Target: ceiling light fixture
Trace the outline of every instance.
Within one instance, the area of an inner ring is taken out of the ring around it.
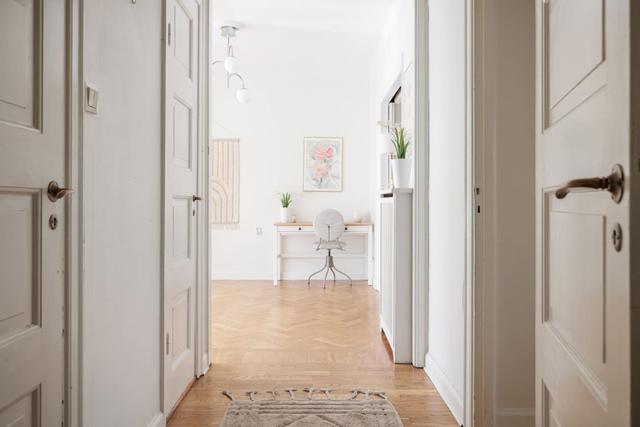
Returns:
[[[239,61],[234,54],[233,47],[230,42],[231,38],[236,36],[239,29],[236,25],[222,25],[220,28],[221,32],[221,36],[227,40],[227,55],[225,59],[216,60],[212,62],[212,66],[217,64],[222,63],[227,74],[227,88],[230,88],[230,82],[233,77],[237,77],[240,81],[242,86],[236,93],[237,100],[241,103],[247,103],[251,99],[251,95],[245,84],[243,77],[238,73]]]

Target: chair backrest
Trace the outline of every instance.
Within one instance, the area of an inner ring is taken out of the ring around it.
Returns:
[[[344,230],[344,219],[341,213],[334,209],[325,209],[316,216],[313,223],[314,229],[319,238],[326,241],[330,241],[337,240],[342,234]]]

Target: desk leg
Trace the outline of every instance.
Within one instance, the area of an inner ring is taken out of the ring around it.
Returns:
[[[281,262],[281,235],[278,231],[274,231],[273,256],[273,285],[278,286],[280,278]]]
[[[367,241],[368,253],[367,251],[368,283],[369,285],[373,286],[374,266],[374,258],[373,254],[374,242],[373,228],[371,225],[368,230],[367,237]]]

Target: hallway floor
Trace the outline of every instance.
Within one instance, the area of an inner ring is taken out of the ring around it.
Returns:
[[[407,365],[394,365],[391,361],[390,351],[378,325],[378,293],[363,282],[328,284],[324,291],[321,282],[313,282],[310,290],[304,282],[284,282],[277,288],[267,281],[238,282],[223,281],[214,283],[213,308],[213,364],[208,373],[195,383],[168,423],[169,427],[187,427],[218,426],[230,401],[220,393],[227,388],[239,399],[248,390],[269,391],[274,385],[283,393],[283,388],[329,387],[345,393],[354,388],[386,391],[389,398],[396,408],[405,426],[440,427],[458,425],[423,370]],[[267,394],[261,394],[257,398],[265,398]]]

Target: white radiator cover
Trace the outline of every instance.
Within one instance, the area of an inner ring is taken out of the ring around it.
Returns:
[[[394,363],[412,363],[412,204],[413,194],[411,189],[396,189],[389,193],[385,194],[381,197],[379,205],[380,241],[379,253],[380,267],[380,325],[392,350]]]

